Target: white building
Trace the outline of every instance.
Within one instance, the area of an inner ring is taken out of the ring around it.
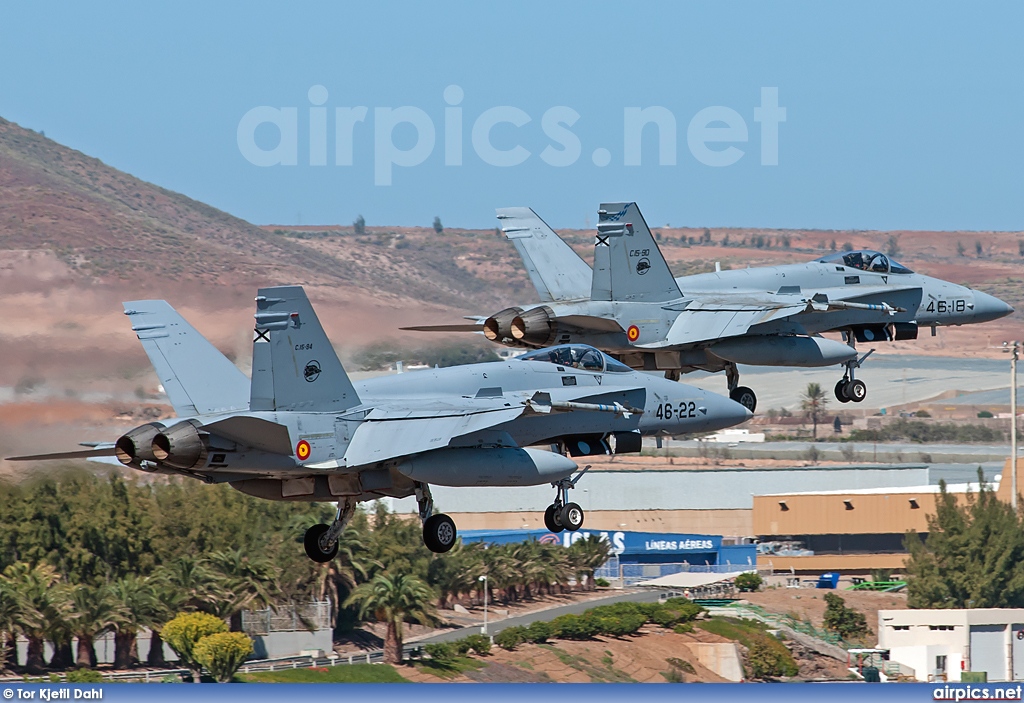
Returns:
[[[890,650],[890,659],[914,669],[916,678],[921,681],[961,681],[961,671],[986,672],[988,682],[1024,680],[1024,609],[974,609],[880,610],[878,628],[879,648]]]

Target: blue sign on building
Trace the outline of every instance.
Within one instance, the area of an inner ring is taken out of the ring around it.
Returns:
[[[722,545],[722,537],[715,535],[589,530],[556,534],[541,529],[537,530],[472,530],[459,533],[465,542],[482,542],[497,544],[526,541],[534,538],[541,543],[560,544],[567,547],[577,540],[593,535],[610,542],[612,553],[625,563],[661,563],[686,562],[695,565],[734,563],[739,564],[756,563],[755,545]]]

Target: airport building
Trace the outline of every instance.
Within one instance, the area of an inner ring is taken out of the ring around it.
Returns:
[[[529,530],[473,530],[460,532],[462,538],[466,543],[479,542],[498,544],[518,542],[535,539],[543,543],[568,545],[594,534],[610,542],[612,553],[620,564],[649,564],[684,563],[693,566],[752,566],[756,564],[756,546],[752,544],[724,544],[721,536],[713,535],[624,531],[608,531],[584,528],[576,532],[551,533],[545,529]]]
[[[985,672],[989,682],[1024,680],[1024,609],[979,608],[965,609],[880,610],[878,614],[878,648],[889,650],[890,659],[913,669],[918,681],[961,681],[961,672]]]

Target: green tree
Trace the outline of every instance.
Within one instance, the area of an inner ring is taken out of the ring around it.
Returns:
[[[593,590],[595,586],[594,581],[594,572],[607,561],[611,554],[609,541],[593,534],[574,542],[569,548],[567,554],[570,566],[574,573],[578,584],[586,580],[588,590]]]
[[[763,582],[762,577],[755,572],[745,572],[738,575],[735,580],[735,585],[738,590],[742,592],[754,592],[758,591]]]
[[[900,247],[896,235],[890,235],[886,241],[885,252],[889,257],[894,258],[898,257],[900,254]]]
[[[15,663],[15,640],[17,629],[17,622],[20,611],[20,605],[15,591],[6,579],[0,579],[0,672],[5,671],[10,663]]]
[[[947,491],[945,484],[941,482],[935,515],[928,515],[928,535],[925,541],[911,531],[904,540],[909,556],[905,566],[908,582],[908,605],[913,608],[1011,608],[1024,607],[1024,528],[1020,515],[1015,513],[1010,505],[997,499],[992,488],[984,483],[979,469],[980,488],[977,494],[968,493],[962,502]]]
[[[360,214],[353,223],[353,230],[355,234],[360,236],[365,234],[365,221],[364,217]]]
[[[866,635],[868,631],[865,614],[847,607],[843,598],[833,593],[826,593],[824,597],[826,604],[826,608],[824,616],[824,629],[834,632],[844,639],[849,639]]]
[[[442,234],[444,230],[442,223],[439,216],[435,216],[433,221],[432,226],[434,230],[437,234]]]
[[[827,408],[827,396],[825,390],[817,383],[813,382],[808,384],[806,389],[801,397],[801,407],[804,412],[806,417],[812,421],[813,425],[812,437],[816,440],[817,427]]]
[[[402,660],[403,642],[403,622],[410,620],[426,625],[435,622],[435,613],[433,605],[434,593],[428,585],[418,578],[401,571],[392,574],[380,573],[371,581],[356,588],[347,600],[345,605],[356,605],[359,609],[359,618],[371,613],[378,622],[385,622],[386,630],[384,652],[385,662],[399,664]]]
[[[228,632],[228,625],[221,619],[207,613],[180,613],[164,625],[162,629],[162,636],[164,640],[177,654],[182,665],[193,672],[193,682],[199,683],[201,671],[203,664],[198,660],[196,648],[202,639],[210,635]]]
[[[193,650],[194,660],[207,669],[218,682],[225,683],[230,682],[240,666],[253,651],[253,644],[251,639],[242,633],[238,632],[220,632],[202,637],[196,644]]]
[[[216,589],[224,594],[219,601],[221,606],[215,614],[229,618],[232,631],[241,631],[241,611],[245,609],[259,609],[271,606],[281,593],[278,581],[280,571],[266,556],[258,555],[250,557],[238,549],[214,552],[208,558],[217,577]]]
[[[76,659],[78,666],[97,667],[97,658],[94,644],[95,638],[104,632],[113,629],[121,615],[115,603],[108,585],[93,586],[86,584],[81,584],[73,588],[71,595],[72,614],[69,619],[71,634],[78,638]]]
[[[63,622],[69,608],[65,590],[59,587],[60,576],[54,568],[47,564],[37,564],[34,568],[22,561],[6,567],[3,576],[14,595],[18,610],[15,623],[15,630],[27,639],[26,669],[29,674],[42,674],[44,663],[44,643],[54,628],[55,623]]]
[[[962,257],[966,254],[966,250],[962,242],[963,241],[957,241],[956,251],[958,256]]]
[[[110,592],[117,614],[114,620],[115,650],[114,659],[114,667],[119,669],[128,668],[138,663],[137,635],[140,630],[155,625],[160,614],[160,608],[155,596],[153,582],[148,578],[129,575],[116,581],[111,585]]]

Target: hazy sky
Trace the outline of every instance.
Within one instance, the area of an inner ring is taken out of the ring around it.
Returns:
[[[492,227],[495,206],[530,205],[557,228],[593,225],[599,201],[637,200],[651,224],[880,229],[1024,229],[1024,3],[854,3],[572,3],[548,2],[503,3],[100,3],[5,3],[0,32],[0,115],[128,172],[258,223],[348,223],[361,213],[369,224],[428,225],[436,214],[449,226]],[[779,109],[761,101],[776,95]]]

